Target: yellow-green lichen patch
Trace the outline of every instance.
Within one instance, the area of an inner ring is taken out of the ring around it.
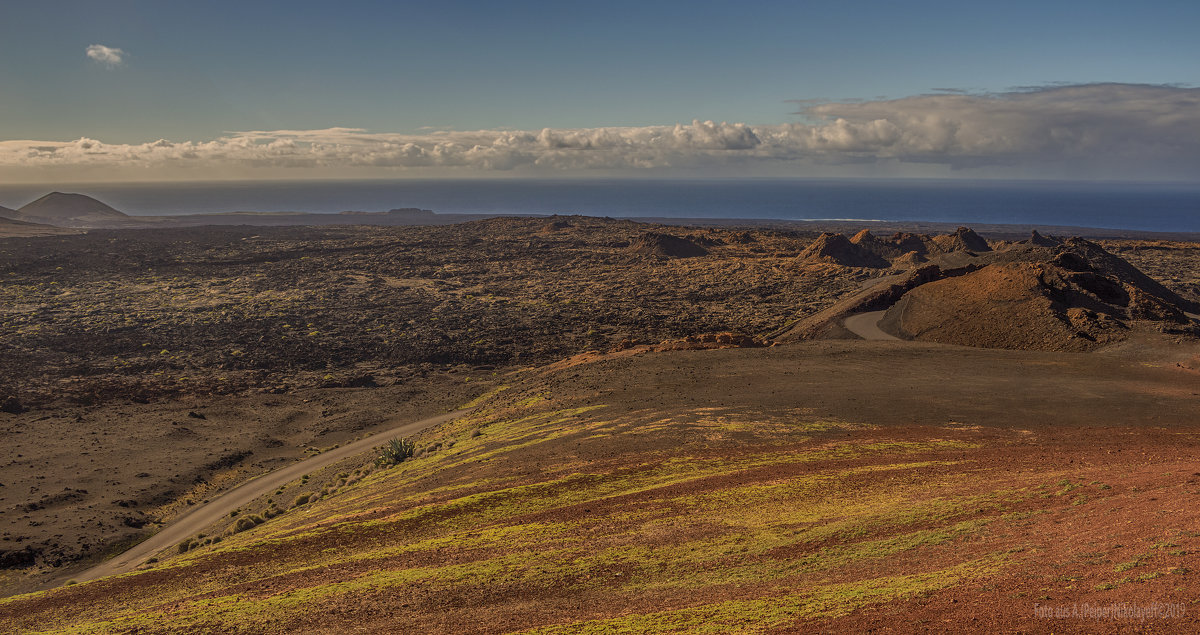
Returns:
[[[1002,567],[1002,559],[989,557],[934,572],[877,578],[856,582],[815,587],[801,593],[744,600],[735,600],[659,612],[588,621],[528,630],[530,634],[581,633],[757,633],[795,624],[801,620],[838,617],[870,605],[903,598],[952,586],[966,579],[992,575]]]
[[[487,491],[415,507],[363,521],[328,524],[329,509],[314,507],[304,512],[318,522],[297,524],[298,518],[273,532],[269,522],[257,536],[228,541],[214,552],[242,549],[275,551],[275,547],[292,541],[318,542],[327,538],[341,542],[340,536],[351,536],[357,544],[384,540],[399,527],[406,527],[412,539],[482,527],[518,516],[561,509],[576,505],[636,494],[683,483],[754,469],[822,459],[831,455],[840,457],[879,451],[881,447],[908,452],[925,450],[920,444],[869,444],[847,451],[834,446],[809,453],[767,453],[735,459],[702,459],[683,457],[603,474],[572,474],[556,479]],[[732,492],[732,497],[744,499],[742,505],[730,506],[723,490],[717,490],[712,508],[722,511],[712,517],[726,519],[726,511],[742,525],[748,522],[761,526],[816,522],[835,512],[837,517],[831,525],[845,529],[847,515],[853,517],[853,524],[863,524],[862,512],[888,510],[898,517],[895,491],[882,496],[860,491],[855,501],[845,497],[818,505],[802,500],[801,494],[831,477],[820,475],[771,487],[751,486],[763,492],[757,498],[746,490]],[[763,497],[800,501],[775,510],[772,506],[747,504]],[[389,478],[386,472],[373,488],[377,496],[384,496]],[[663,499],[670,504],[698,504],[684,497],[677,501]],[[274,566],[285,567],[289,558],[274,559]],[[898,465],[895,469],[926,466],[932,463]],[[359,499],[360,506],[377,501]],[[855,474],[858,468],[851,468],[846,474]],[[851,508],[859,510],[858,515],[850,514]],[[770,517],[755,521],[763,513]]]
[[[1001,485],[987,482],[987,458],[976,454],[981,436],[902,436],[869,426],[822,419],[809,413],[717,408],[623,414],[602,404],[573,408],[533,391],[492,397],[470,416],[419,436],[419,447],[439,449],[360,477],[327,496],[215,544],[156,563],[153,568],[110,581],[112,594],[63,589],[63,598],[80,598],[69,610],[41,613],[37,622],[49,630],[72,632],[253,632],[296,629],[355,611],[393,615],[400,607],[437,605],[438,598],[468,598],[461,611],[509,611],[506,623],[520,627],[571,620],[572,613],[545,611],[532,620],[521,618],[517,598],[603,598],[585,621],[544,630],[594,632],[755,632],[825,618],[943,588],[995,571],[1003,560],[978,556],[1005,548],[1009,530],[1046,504],[1072,514],[1071,499],[1093,487],[1058,496],[1065,475],[1041,471]],[[672,443],[644,443],[660,433]],[[493,598],[473,607],[470,598]],[[1041,491],[1023,486],[1049,482]]]
[[[509,385],[502,384],[471,400],[459,407],[459,409],[473,409],[478,407],[487,402],[499,394],[509,389]]]

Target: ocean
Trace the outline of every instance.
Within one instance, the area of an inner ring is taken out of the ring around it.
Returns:
[[[699,180],[419,180],[208,182],[203,183],[0,185],[0,205],[16,208],[52,190],[86,193],[132,215],[169,215],[239,211],[301,211],[306,212],[375,211],[412,206],[444,213],[544,214],[554,213],[620,217],[738,218],[803,220],[834,219],[1074,226],[1172,232],[1200,232],[1200,184],[1156,184],[1028,181],[722,179]]]

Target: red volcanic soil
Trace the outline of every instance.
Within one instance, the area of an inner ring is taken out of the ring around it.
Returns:
[[[964,228],[955,234],[934,239],[963,248],[933,258],[940,279],[912,288],[898,298],[880,323],[882,328],[903,338],[991,348],[1074,351],[1092,350],[1124,340],[1135,331],[1155,332],[1169,338],[1194,338],[1200,331],[1186,313],[1196,304],[1138,270],[1134,265],[1092,242],[1076,238],[1063,241],[1036,236],[1026,243],[1003,245],[996,251],[978,249],[978,237]],[[976,252],[964,249],[974,244]]]
[[[893,330],[905,338],[981,347],[1038,350],[1083,351],[1121,338],[1128,327],[1117,320],[1126,316],[1099,302],[1070,301],[1070,286],[1053,284],[1061,279],[1061,269],[1029,263],[1016,263],[1005,265],[992,265],[973,273],[929,283],[908,292],[889,312],[885,320],[884,330]]]
[[[1135,627],[1183,633],[1197,628],[1195,573],[1200,562],[1200,480],[1195,377],[1161,358],[1156,364],[1110,355],[991,350],[911,343],[819,342],[772,347],[611,355],[541,373],[519,373],[470,420],[431,431],[419,440],[429,453],[248,530],[125,577],[89,583],[0,605],[0,625],[61,628],[115,619],[105,629],[147,632],[199,629],[257,632],[413,630],[482,633],[555,626],[557,633],[587,630],[795,632],[884,630],[956,632],[1122,631]],[[1039,609],[1120,604],[1184,606],[1185,615],[1135,624],[1117,617],[1049,619]]]

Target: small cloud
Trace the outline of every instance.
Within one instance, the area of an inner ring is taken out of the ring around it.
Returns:
[[[121,48],[114,48],[98,44],[94,44],[87,47],[86,52],[87,57],[103,64],[111,68],[121,65],[124,61],[126,54]]]

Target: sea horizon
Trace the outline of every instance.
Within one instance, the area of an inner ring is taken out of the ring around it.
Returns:
[[[591,178],[587,179],[386,179],[17,184],[0,185],[0,205],[17,208],[51,191],[67,191],[90,195],[132,216],[165,216],[238,212],[289,212],[328,213],[418,208],[445,214],[580,214],[592,216],[805,221],[919,222],[1070,226],[1164,232],[1200,232],[1200,183],[1033,180],[871,179],[727,177],[708,179]]]

